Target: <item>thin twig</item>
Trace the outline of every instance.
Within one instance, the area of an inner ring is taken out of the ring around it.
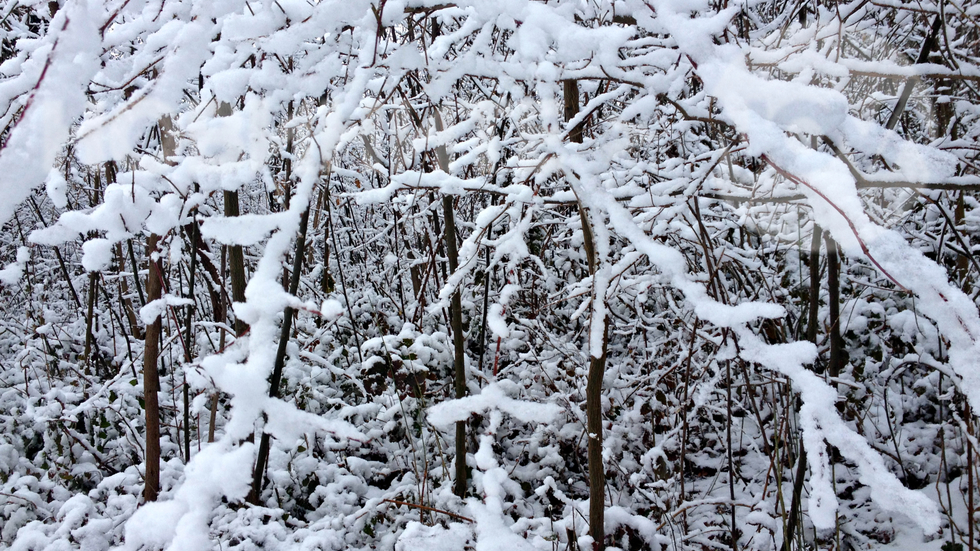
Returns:
[[[807,187],[823,199],[842,216],[849,226],[863,252],[874,266],[888,279],[904,292],[909,292],[909,290],[901,284],[884,269],[881,265],[871,254],[865,242],[860,236],[858,231],[852,220],[848,217],[844,211],[825,194],[806,181],[788,172],[777,165],[764,153],[761,158],[771,166],[781,175],[793,182],[799,185]]]
[[[404,506],[412,507],[432,512],[441,513],[456,519],[467,521],[472,523],[476,523],[473,519],[456,514],[451,512],[430,507],[418,504],[390,499],[386,499],[381,502],[384,503],[391,503]]]

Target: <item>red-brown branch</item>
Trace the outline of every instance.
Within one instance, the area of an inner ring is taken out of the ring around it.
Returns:
[[[778,173],[794,183],[808,188],[818,195],[839,213],[847,223],[858,242],[863,252],[875,267],[902,291],[909,292],[909,290],[888,273],[881,265],[871,254],[865,242],[860,236],[858,231],[852,220],[847,216],[845,212],[822,192],[804,180],[790,173],[776,164],[765,153],[760,158],[775,169]]]

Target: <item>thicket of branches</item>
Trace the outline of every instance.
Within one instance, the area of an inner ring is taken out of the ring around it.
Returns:
[[[486,1],[369,0],[131,0],[46,2],[1,0],[0,219],[0,309],[0,543],[15,549],[503,549],[858,549],[910,542],[931,549],[970,549],[976,544],[976,413],[980,407],[980,289],[973,240],[979,238],[980,8],[971,2],[611,0]]]

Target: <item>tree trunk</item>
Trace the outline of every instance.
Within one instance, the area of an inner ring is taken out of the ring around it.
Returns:
[[[458,287],[451,297],[451,324],[454,346],[454,383],[455,395],[457,399],[465,397],[466,393],[463,324],[461,310],[461,294]],[[454,493],[460,497],[464,497],[468,484],[468,472],[466,466],[466,421],[459,421],[456,425],[456,434],[455,445],[456,461],[455,484]],[[444,196],[443,201],[445,236],[450,272],[455,273],[458,268],[458,253],[456,239],[456,231],[453,207],[453,200],[451,196]]]
[[[198,254],[197,248],[198,234],[198,227],[192,212],[192,220],[188,227],[189,238],[191,245],[191,258],[188,279],[188,298],[193,302],[187,308],[185,323],[185,361],[188,365],[193,359],[195,348],[194,344],[193,315],[196,305],[195,292],[195,284]],[[185,462],[189,462],[191,454],[190,443],[190,407],[189,388],[187,383],[185,366],[185,374],[183,378],[182,394],[184,411],[183,410],[184,437],[183,441],[185,456]]]
[[[606,352],[608,337],[608,324],[605,318],[601,320],[593,318],[592,323],[603,323],[603,336],[601,357],[591,356],[587,382],[586,399],[588,442],[588,463],[590,504],[589,509],[590,534],[593,539],[593,550],[598,551],[605,549],[604,544],[605,535],[604,528],[605,476],[602,454],[603,438],[601,397],[602,399],[602,385],[606,361]]]
[[[840,267],[838,250],[835,242],[828,232],[825,236],[827,252],[829,307],[830,334],[829,339],[830,346],[828,371],[831,378],[839,377],[843,364],[843,342],[840,325]]]
[[[86,335],[84,347],[85,371],[86,375],[91,375],[91,364],[92,362],[91,353],[94,340],[93,330],[94,316],[94,307],[96,298],[99,273],[93,270],[89,275],[86,320]]]
[[[146,420],[146,458],[144,498],[147,502],[156,500],[159,492],[160,458],[161,454],[159,397],[160,383],[158,367],[160,338],[162,329],[161,315],[157,317],[148,325],[145,334],[144,359],[144,400]],[[159,259],[154,259],[153,255],[157,252],[160,236],[152,232],[147,239],[146,251],[149,267],[146,285],[147,304],[162,298],[162,272]],[[165,162],[171,163],[170,158],[175,154],[176,142],[172,132],[173,124],[170,115],[164,115],[157,121],[162,154]]]
[[[593,539],[593,551],[601,551],[605,549],[604,515],[605,499],[605,473],[602,458],[603,435],[602,418],[602,387],[606,361],[609,325],[607,317],[596,319],[594,306],[591,323],[601,323],[603,334],[601,349],[598,356],[591,350],[589,370],[587,378],[586,401],[588,444],[587,452],[588,456],[589,491],[590,500],[589,513],[590,534]],[[594,277],[598,268],[598,261],[595,250],[595,238],[586,208],[580,202],[579,210],[583,234],[583,245],[586,251],[590,275]],[[565,123],[569,121],[579,113],[579,93],[577,81],[572,79],[563,81]],[[574,143],[583,143],[582,125],[578,124],[573,128],[568,130],[568,140]],[[593,303],[604,300],[604,296],[592,296]]]
[[[603,436],[602,411],[602,387],[606,362],[609,324],[607,317],[597,318],[594,305],[591,323],[601,323],[603,334],[601,349],[598,356],[591,349],[586,394],[587,431],[588,435],[588,464],[590,504],[589,509],[590,535],[593,539],[593,551],[604,551],[604,536],[605,472],[602,458]],[[598,268],[594,244],[594,236],[586,209],[580,205],[580,215],[582,222],[585,249],[589,264],[590,274],[594,277]],[[593,304],[606,298],[593,293]]]
[[[287,306],[284,311],[284,316],[273,371],[270,378],[269,397],[278,399],[287,346],[292,326],[292,322],[295,311],[293,307]],[[251,489],[247,499],[249,503],[257,505],[259,501],[270,447],[270,435],[264,431],[261,438],[253,473]],[[294,254],[292,272],[289,284],[289,293],[295,296],[298,291],[299,281],[305,255],[305,244],[309,215],[308,206],[301,216],[299,230]]]
[[[144,500],[148,502],[157,500],[159,491],[160,459],[160,422],[158,398],[160,387],[158,368],[159,345],[161,330],[161,319],[158,315],[147,327],[145,334],[144,363],[144,396],[146,423],[146,444]],[[149,262],[149,271],[146,285],[148,302],[161,299],[161,273],[159,262],[151,257],[156,252],[159,236],[151,233],[147,240],[147,255]]]
[[[822,233],[821,228],[814,223],[809,260],[810,289],[807,334],[807,339],[816,345],[818,334],[818,317],[820,282],[820,244]],[[799,450],[790,507],[790,513],[784,536],[782,551],[789,551],[802,514],[801,503],[807,460],[807,453],[802,438],[799,438]]]
[[[454,345],[454,382],[455,395],[458,400],[466,396],[465,351],[462,316],[461,295],[458,286],[451,298],[451,327]],[[456,239],[456,228],[452,196],[444,196],[442,201],[444,218],[444,238],[450,275],[458,270],[458,249]],[[454,493],[460,497],[464,497],[468,484],[468,472],[466,466],[466,421],[458,421],[456,425],[455,450],[456,457]],[[441,169],[448,174],[450,170],[448,153],[444,145],[435,148],[437,161]],[[444,128],[440,113],[435,109],[434,115],[436,130],[441,132]]]
[[[243,249],[241,245],[229,245],[228,250],[228,260],[231,282],[233,302],[245,303],[245,290],[246,282]],[[224,191],[224,216],[229,217],[236,217],[240,215],[239,204],[239,195],[237,191]],[[248,330],[248,325],[236,315],[235,320],[235,333],[239,337]]]
[[[245,303],[245,290],[246,282],[243,249],[241,245],[229,245],[228,250],[228,263],[231,277],[232,295],[232,302]],[[227,191],[223,191],[224,208],[224,217],[236,217],[240,215],[239,191]],[[216,113],[218,117],[226,117],[232,115],[232,105],[226,102],[220,102]],[[248,325],[236,316],[235,321],[235,333],[239,337],[248,330]]]
[[[579,113],[579,91],[576,79],[563,80],[564,104],[564,119],[567,123]],[[583,143],[583,137],[582,124],[579,124],[568,130],[568,141],[575,143]]]

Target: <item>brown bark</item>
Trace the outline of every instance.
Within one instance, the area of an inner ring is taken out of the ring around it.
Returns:
[[[817,345],[818,327],[818,316],[820,284],[820,271],[819,267],[820,259],[820,244],[822,236],[822,229],[818,226],[814,225],[811,242],[809,274],[810,279],[808,321],[807,330],[807,340]]]
[[[454,387],[456,399],[466,397],[465,350],[462,316],[461,295],[458,286],[451,298],[451,327],[454,345]],[[456,456],[454,493],[460,497],[464,497],[468,484],[468,471],[466,467],[466,421],[456,422],[455,451]],[[458,268],[458,248],[456,240],[456,228],[452,196],[443,196],[444,236],[450,273],[455,273]],[[449,158],[445,146],[438,146],[436,150],[437,163],[444,172],[449,173]],[[443,131],[443,123],[437,110],[435,113],[435,123],[438,131]]]
[[[219,295],[214,314],[216,320],[223,320],[228,319],[225,312],[226,306],[225,301],[226,295],[224,292],[225,285],[224,274],[226,273],[227,251],[227,247],[222,245],[221,250],[220,272],[221,277],[215,281],[221,286],[222,291]],[[207,443],[214,443],[217,412],[219,404],[219,393],[216,391],[211,395]],[[226,331],[221,331],[219,338],[219,350],[225,350]]]
[[[576,79],[563,80],[564,104],[564,118],[565,122],[569,121],[577,115],[579,111],[579,91]],[[580,124],[568,130],[568,140],[574,143],[583,143],[583,138],[582,125]]]
[[[160,385],[158,369],[159,344],[162,324],[159,315],[146,327],[144,355],[144,398],[146,422],[146,444],[144,500],[148,502],[157,500],[159,491],[160,459],[160,422],[158,396]],[[157,234],[150,234],[147,240],[147,255],[149,262],[149,272],[146,285],[148,302],[161,299],[162,290],[161,283],[161,273],[159,262],[153,259],[152,255],[156,251],[159,238]]]
[[[270,382],[269,397],[274,398],[279,397],[279,391],[285,360],[287,344],[289,340],[295,309],[288,305],[285,309],[278,347]],[[261,438],[253,473],[251,489],[247,499],[249,503],[258,505],[264,479],[270,444],[270,435],[264,432]],[[305,256],[305,243],[309,217],[309,207],[301,215],[299,231],[295,248],[294,258],[288,292],[295,296],[298,291],[299,282]]]
[[[162,329],[161,316],[157,315],[146,327],[144,351],[144,398],[146,429],[146,443],[144,499],[148,502],[157,500],[160,487],[159,481],[161,452],[159,395],[160,383],[158,364],[160,352],[159,348]],[[149,267],[146,285],[147,304],[162,298],[163,276],[159,258],[154,259],[153,254],[158,253],[159,235],[152,233],[147,238],[146,251]],[[165,115],[158,121],[158,129],[164,162],[171,163],[170,158],[175,154],[176,140],[173,134],[173,124],[170,115]]]
[[[245,303],[245,288],[246,284],[243,249],[241,245],[229,245],[228,250],[228,260],[231,282],[233,302]],[[237,191],[232,192],[224,191],[224,213],[226,217],[232,217],[239,216],[239,197]],[[236,316],[235,321],[235,333],[239,336],[245,333],[248,329],[248,325]]]
[[[586,403],[588,442],[587,448],[590,504],[589,511],[590,534],[593,539],[593,551],[601,551],[605,549],[604,515],[605,487],[605,474],[602,456],[603,437],[602,414],[602,385],[606,362],[608,337],[608,319],[604,317],[598,320],[595,316],[594,306],[591,323],[601,323],[603,334],[600,353],[598,357],[590,350],[590,364],[587,378]],[[594,277],[598,269],[598,261],[595,251],[595,240],[587,210],[580,204],[579,209],[583,232],[583,244],[588,262],[590,275]],[[604,296],[593,295],[592,302],[604,300]]]
[[[840,268],[838,247],[828,232],[825,236],[827,253],[830,333],[829,338],[830,350],[828,371],[831,378],[839,377],[844,362],[843,353],[843,340],[840,325]]]
[[[231,277],[232,295],[233,302],[245,302],[245,290],[246,282],[243,249],[241,245],[230,245],[228,249],[228,263]],[[240,215],[239,195],[237,191],[223,191],[224,215],[228,217],[236,217]],[[220,102],[217,111],[217,117],[226,117],[232,115],[232,106],[226,102]],[[235,329],[236,335],[240,336],[248,330],[248,325],[236,316],[235,323]]]
[[[93,330],[94,314],[94,307],[96,299],[98,278],[99,276],[98,272],[89,272],[89,278],[86,319],[86,335],[84,348],[85,372],[87,375],[91,375],[91,351],[94,340]]]
[[[455,395],[457,399],[465,397],[466,393],[465,368],[463,324],[461,310],[461,293],[457,287],[451,298],[451,324],[454,346],[454,383]],[[464,497],[468,484],[468,472],[466,466],[466,421],[459,421],[456,425],[456,436],[455,443],[456,465],[454,493],[460,497]],[[443,199],[443,205],[445,228],[445,239],[450,272],[455,273],[458,268],[458,253],[456,239],[456,230],[452,197],[446,195]]]
[[[594,307],[592,323],[601,323],[603,334],[602,344],[598,356],[592,351],[587,379],[586,400],[588,443],[587,447],[590,503],[589,510],[589,532],[593,539],[593,551],[601,551],[605,549],[604,515],[605,509],[605,473],[602,458],[603,435],[602,416],[602,386],[606,362],[609,325],[607,318],[596,319]],[[587,210],[580,202],[579,210],[583,234],[583,244],[588,262],[590,275],[594,277],[598,268],[598,261],[595,250],[595,240]],[[564,98],[564,116],[567,123],[579,112],[579,92],[576,80],[565,80],[563,84]],[[583,137],[581,124],[568,131],[568,140],[574,143],[582,143]],[[592,301],[603,301],[606,297],[593,295]]]
[[[185,322],[185,335],[184,340],[185,362],[189,364],[193,360],[195,345],[194,346],[195,337],[193,329],[193,314],[196,307],[195,287],[198,253],[197,249],[198,233],[197,221],[193,219],[192,213],[192,220],[188,227],[191,259],[188,278],[188,297],[193,303],[187,307]],[[183,438],[185,462],[189,462],[191,457],[190,436],[190,404],[189,389],[185,373],[182,386],[183,410]]]
[[[812,343],[817,344],[818,329],[817,325],[818,315],[820,283],[820,244],[822,232],[819,226],[814,225],[811,244],[809,268],[810,282],[809,310],[808,315],[807,338]],[[802,515],[801,504],[803,485],[807,462],[807,453],[802,438],[799,438],[799,450],[790,507],[790,512],[783,543],[782,551],[789,551],[792,540],[795,536]]]
[[[605,493],[605,475],[602,457],[603,436],[602,431],[602,409],[601,405],[602,385],[606,361],[606,354],[608,335],[608,324],[606,319],[593,319],[591,323],[603,323],[603,338],[600,358],[591,355],[586,392],[586,410],[587,414],[589,494],[590,498],[589,517],[590,528],[589,532],[593,539],[593,550],[598,551],[605,549],[604,515]],[[602,300],[599,296],[592,300]]]

